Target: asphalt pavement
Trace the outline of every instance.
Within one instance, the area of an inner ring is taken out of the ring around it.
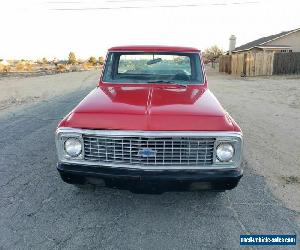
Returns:
[[[58,121],[74,107],[91,89],[85,88],[61,97],[53,98],[7,115],[0,118],[0,249],[240,249],[239,238],[240,234],[299,234],[299,226],[296,221],[296,213],[288,209],[270,193],[262,176],[255,175],[250,165],[244,161],[244,176],[236,189],[222,193],[204,192],[170,192],[160,195],[134,194],[124,190],[118,190],[99,187],[82,189],[63,183],[56,170],[56,155],[54,134]]]

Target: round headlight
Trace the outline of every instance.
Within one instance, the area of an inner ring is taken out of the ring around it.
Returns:
[[[76,138],[70,138],[66,140],[64,144],[65,150],[68,155],[72,157],[76,157],[79,156],[82,150],[82,145],[80,140]]]
[[[234,148],[231,144],[227,143],[222,143],[218,145],[216,151],[216,155],[219,161],[223,162],[227,162],[231,160],[233,158],[234,152]]]

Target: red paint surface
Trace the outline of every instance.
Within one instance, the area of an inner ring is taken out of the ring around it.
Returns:
[[[237,130],[234,125],[231,118],[225,112],[213,94],[205,87],[193,85],[186,88],[175,86],[152,84],[135,85],[131,84],[100,84],[101,86],[95,89],[88,95],[82,101],[64,120],[60,126],[79,128],[100,129],[137,130],[170,131],[174,130],[181,131],[232,131]]]
[[[156,46],[138,45],[132,45],[130,46],[118,46],[110,48],[108,51],[130,51],[149,52],[195,52],[197,53],[201,51],[197,49],[190,47],[186,47],[168,46]]]
[[[207,89],[206,75],[204,85],[190,85],[186,88],[181,86],[162,84],[141,84],[119,83],[104,83],[100,81],[98,87],[92,91],[85,97],[73,111],[62,120],[58,126],[91,129],[131,130],[146,131],[241,131],[238,126],[222,107],[213,94]],[[196,49],[187,47],[153,46],[121,46],[112,48],[108,51],[144,51],[159,52],[163,51],[182,52],[200,52]]]

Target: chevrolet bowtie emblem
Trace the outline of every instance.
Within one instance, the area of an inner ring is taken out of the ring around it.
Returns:
[[[155,150],[148,148],[143,148],[138,151],[138,156],[147,158],[148,157],[155,157],[157,152]]]

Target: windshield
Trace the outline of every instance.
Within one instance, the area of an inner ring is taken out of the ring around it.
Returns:
[[[198,53],[154,53],[132,52],[113,52],[108,54],[103,79],[104,82],[118,82],[141,83],[171,83],[194,84],[203,84],[203,75],[199,55]]]

